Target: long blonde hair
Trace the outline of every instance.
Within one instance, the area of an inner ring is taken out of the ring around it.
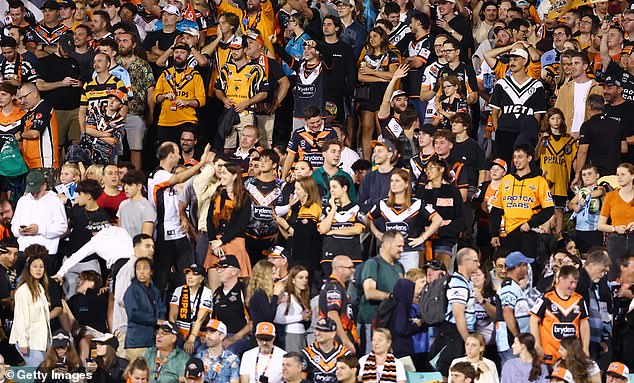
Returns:
[[[248,308],[249,302],[251,298],[257,290],[262,290],[270,301],[273,295],[274,288],[273,275],[273,264],[272,264],[266,260],[259,260],[254,266],[252,270],[252,274],[249,280],[245,296],[245,301]]]

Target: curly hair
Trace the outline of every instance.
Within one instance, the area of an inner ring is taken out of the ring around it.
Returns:
[[[247,287],[245,297],[246,305],[250,306],[250,301],[256,291],[262,290],[270,301],[273,295],[274,286],[273,277],[273,264],[272,264],[266,260],[259,260],[254,266],[252,270],[252,274]]]

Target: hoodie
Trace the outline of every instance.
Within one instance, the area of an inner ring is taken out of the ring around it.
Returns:
[[[414,354],[414,346],[413,335],[421,332],[425,329],[416,325],[410,319],[410,314],[413,302],[415,285],[413,282],[403,278],[398,280],[395,285],[393,291],[393,295],[398,304],[392,313],[390,324],[390,329],[393,339],[392,346],[394,355],[399,358]]]

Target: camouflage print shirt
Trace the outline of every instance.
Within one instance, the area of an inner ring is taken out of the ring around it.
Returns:
[[[137,57],[130,65],[127,69],[130,76],[132,88],[132,92],[135,96],[129,103],[129,114],[143,116],[147,108],[147,89],[155,85],[155,80],[149,63],[141,58]],[[118,64],[123,66],[122,58],[118,57],[116,59]]]

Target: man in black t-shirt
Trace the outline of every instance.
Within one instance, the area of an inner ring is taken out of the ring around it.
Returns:
[[[460,94],[465,96],[468,104],[474,104],[478,99],[478,88],[476,76],[474,69],[461,60],[462,54],[460,53],[464,51],[459,42],[451,38],[444,41],[442,51],[447,62],[438,72],[437,79],[434,89],[434,93],[442,92],[442,85],[445,78],[452,75],[457,77],[460,81]]]
[[[634,140],[634,118],[631,112],[634,108],[634,102],[625,100],[622,95],[623,91],[621,80],[608,76],[604,79],[603,88],[604,96],[606,103],[604,114],[620,123],[622,134],[626,139],[631,137]],[[634,147],[630,148],[628,143],[628,153],[622,154],[621,158],[622,162],[632,163],[634,160]]]
[[[9,344],[8,341],[10,335],[13,319],[14,304],[13,295],[16,289],[18,274],[14,267],[18,254],[18,244],[16,240],[11,238],[5,238],[0,243],[0,332],[4,332],[7,337],[0,337],[0,354],[4,355],[6,362],[10,365],[16,365],[21,359],[14,346]]]

